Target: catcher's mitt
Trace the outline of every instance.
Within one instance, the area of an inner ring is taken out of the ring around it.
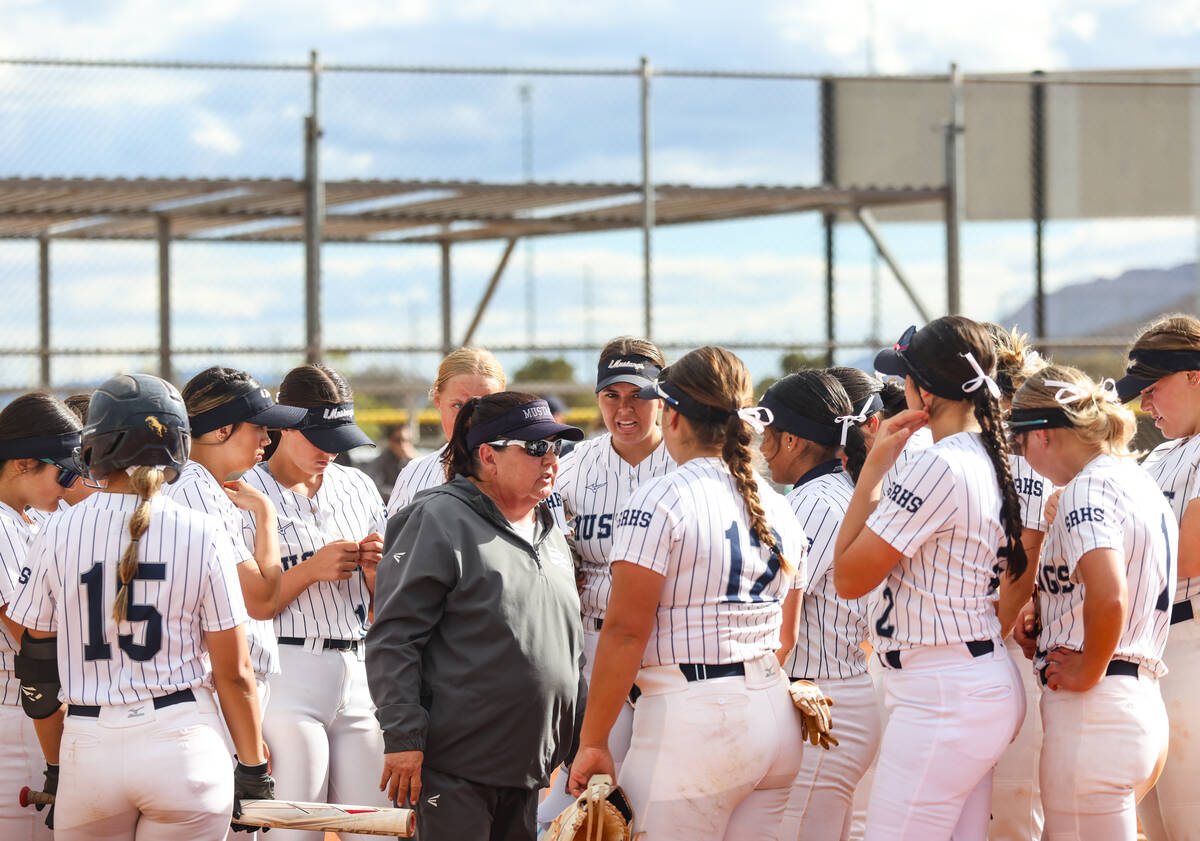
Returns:
[[[632,813],[624,794],[620,788],[614,785],[611,777],[607,775],[594,775],[589,781],[587,788],[581,796],[554,819],[546,833],[541,837],[543,841],[629,841],[631,833]]]
[[[789,693],[795,706],[800,713],[803,737],[814,745],[819,745],[827,750],[838,743],[837,739],[831,734],[832,724],[830,709],[833,703],[832,699],[824,695],[818,687],[810,681],[800,680],[790,684]]]

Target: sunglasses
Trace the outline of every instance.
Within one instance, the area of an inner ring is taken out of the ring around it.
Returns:
[[[494,441],[486,442],[489,446],[500,448],[511,446],[520,446],[530,457],[541,458],[551,452],[557,457],[561,454],[564,442],[562,439],[548,440],[524,441],[512,439],[503,439]]]
[[[70,489],[81,478],[81,474],[75,471],[63,467],[53,460],[46,458],[39,458],[40,462],[54,466],[59,469],[59,474],[57,478],[57,483],[65,489]]]

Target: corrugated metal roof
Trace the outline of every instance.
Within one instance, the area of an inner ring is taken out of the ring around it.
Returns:
[[[155,239],[160,218],[169,218],[172,239],[190,240],[302,242],[305,183],[293,179],[0,178],[0,238],[31,238],[45,235],[58,239]],[[637,228],[642,224],[641,185],[630,183],[526,183],[494,184],[471,181],[355,180],[325,182],[325,242],[437,243]],[[658,226],[808,211],[839,213],[855,207],[873,208],[944,200],[943,186],[857,187],[740,186],[713,187],[656,185],[655,221]]]

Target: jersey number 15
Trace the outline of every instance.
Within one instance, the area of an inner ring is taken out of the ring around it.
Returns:
[[[86,589],[87,609],[87,640],[84,647],[84,659],[88,661],[112,659],[111,646],[104,638],[105,613],[103,580],[104,570],[103,563],[97,562],[79,578]],[[118,647],[133,660],[140,662],[150,660],[160,651],[162,643],[162,616],[154,606],[130,602],[127,612],[127,622],[146,622],[145,643],[136,643],[132,634],[118,634]],[[166,577],[166,563],[140,563],[133,580],[154,581],[164,581]]]

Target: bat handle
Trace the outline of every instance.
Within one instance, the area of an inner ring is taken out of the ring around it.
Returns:
[[[23,786],[19,792],[18,799],[20,806],[25,807],[35,804],[51,804],[55,802],[55,796],[39,790],[34,790],[27,786]]]

